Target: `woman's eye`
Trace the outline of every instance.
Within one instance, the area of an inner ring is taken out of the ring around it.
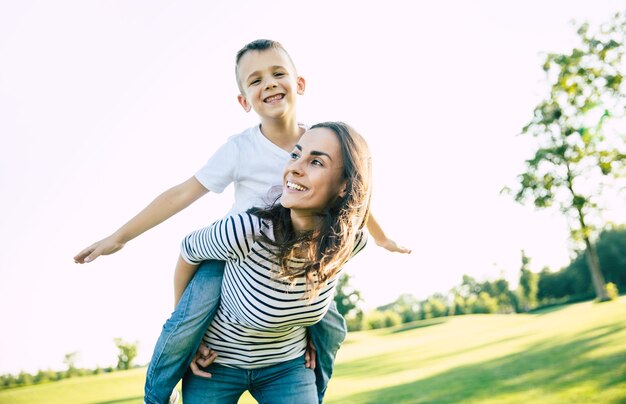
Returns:
[[[297,153],[293,152],[290,155],[291,159],[294,160],[298,158],[300,156]]]
[[[323,166],[323,164],[320,160],[316,159],[312,160],[311,164],[319,166]]]

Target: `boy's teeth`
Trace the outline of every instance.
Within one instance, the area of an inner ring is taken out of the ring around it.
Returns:
[[[283,98],[283,95],[279,94],[279,95],[272,96],[265,99],[266,102],[271,102],[275,100],[278,100]]]

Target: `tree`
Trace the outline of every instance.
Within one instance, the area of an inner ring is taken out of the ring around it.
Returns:
[[[591,284],[590,273],[585,251],[582,251],[564,268],[556,272],[545,270],[539,274],[538,289],[538,300],[545,300],[566,298],[571,301],[577,301],[592,298],[594,294]],[[602,231],[597,239],[595,245],[603,276],[607,281],[615,284],[618,289],[626,288],[626,226],[613,226]]]
[[[119,370],[126,370],[131,368],[134,360],[137,355],[138,342],[130,343],[126,342],[119,338],[114,339],[115,344],[119,350],[117,368]]]
[[[361,293],[350,285],[351,276],[344,272],[340,277],[336,288],[334,300],[338,311],[344,318],[358,315],[360,311],[358,305],[362,300]]]
[[[497,312],[499,307],[497,299],[491,296],[486,292],[482,291],[476,296],[472,296],[468,301],[468,305],[470,309],[471,313],[480,314],[488,314]]]
[[[448,315],[447,297],[439,293],[436,293],[428,298],[427,300],[423,301],[420,310],[422,314],[424,319],[427,319],[439,317],[443,317]]]
[[[566,53],[551,53],[547,55],[543,67],[551,84],[548,97],[535,108],[533,119],[522,129],[522,134],[530,134],[536,142],[536,150],[533,157],[527,160],[525,172],[519,175],[519,186],[515,194],[515,201],[522,203],[532,202],[536,208],[542,209],[557,205],[567,218],[573,241],[584,245],[595,293],[600,302],[607,299],[604,282],[595,248],[592,241],[599,227],[592,222],[599,217],[602,203],[600,196],[623,178],[626,165],[626,148],[623,140],[613,124],[623,119],[625,102],[623,78],[621,71],[626,37],[626,23],[623,14],[616,14],[610,22],[591,32],[588,24],[582,24],[577,31],[580,41],[579,46]]]
[[[393,302],[376,308],[380,312],[390,310],[399,314],[402,320],[402,323],[406,323],[418,320],[420,319],[420,302],[413,294],[402,294]]]
[[[537,303],[538,283],[539,278],[537,274],[531,271],[529,267],[530,259],[522,249],[521,256],[522,265],[520,271],[520,277],[519,282],[520,294],[522,298],[522,304],[526,312],[535,307]]]
[[[63,362],[68,368],[67,373],[67,377],[71,377],[75,375],[77,372],[76,368],[75,363],[79,355],[79,352],[71,352],[66,354],[65,354]]]

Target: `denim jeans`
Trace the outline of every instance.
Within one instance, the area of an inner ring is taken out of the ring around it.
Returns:
[[[338,311],[333,300],[329,308],[322,320],[308,328],[308,334],[317,350],[317,361],[315,371],[319,402],[322,403],[330,379],[334,368],[334,364],[337,352],[345,338],[347,334],[347,328],[345,320]]]
[[[240,396],[247,390],[261,404],[294,404],[317,404],[318,400],[315,382],[315,376],[312,370],[305,367],[304,356],[282,363],[258,369],[249,370],[229,367],[213,363],[204,369],[213,375],[210,379],[194,375],[190,370],[183,379],[183,404],[222,404],[237,403]]]
[[[170,394],[187,370],[218,307],[224,268],[224,261],[209,260],[203,262],[185,290],[171,317],[167,320],[157,341],[147,372],[144,390],[145,396],[144,401],[148,404],[159,404],[168,402]],[[336,354],[347,333],[346,322],[336,309],[335,303],[331,302],[330,308],[321,321],[308,328],[309,335],[317,350],[317,364],[315,370],[315,380],[320,404],[322,401],[333,370]]]
[[[145,396],[144,401],[148,404],[157,404],[168,403],[172,391],[186,372],[218,307],[225,264],[224,261],[211,260],[202,262],[183,294],[172,315],[165,323],[158,339],[147,371],[144,389]]]

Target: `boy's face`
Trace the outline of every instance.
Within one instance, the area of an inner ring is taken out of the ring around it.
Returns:
[[[288,56],[281,49],[268,49],[261,51],[250,51],[241,58],[238,65],[238,77],[243,93],[238,96],[239,102],[247,113],[252,109],[262,118],[274,119],[287,118],[295,115],[295,104],[297,96],[304,93],[305,83],[304,79],[297,76],[295,69]]]

